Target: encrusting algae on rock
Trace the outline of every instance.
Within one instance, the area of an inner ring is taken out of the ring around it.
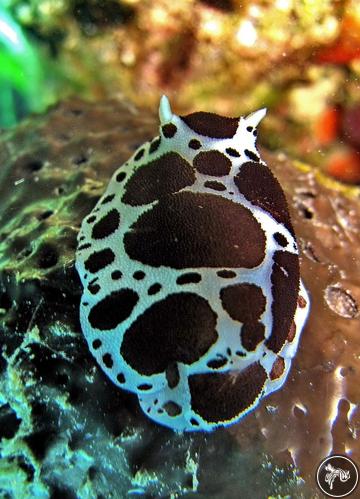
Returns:
[[[0,396],[0,492],[16,496],[20,490],[24,495],[49,497],[53,494],[106,495],[113,489],[123,498],[130,492],[160,497],[172,494],[200,498],[231,497],[234,492],[244,498],[273,496],[320,497],[314,481],[314,474],[319,461],[331,452],[348,454],[359,463],[360,391],[357,376],[360,366],[359,352],[360,254],[360,206],[357,193],[346,196],[335,184],[324,186],[311,168],[299,168],[284,156],[260,150],[261,156],[278,179],[286,196],[300,254],[301,275],[311,297],[311,311],[287,380],[282,389],[270,395],[238,424],[209,433],[203,432],[179,434],[153,422],[143,414],[134,395],[116,387],[96,364],[88,348],[79,323],[81,284],[74,266],[77,236],[82,222],[103,195],[109,178],[157,130],[154,117],[125,103],[112,101],[94,104],[73,100],[60,104],[46,115],[29,118],[14,129],[3,133],[0,142],[1,171],[0,194],[1,313]],[[28,418],[18,411],[19,402],[28,412]],[[13,371],[17,372],[15,387],[12,383]]]

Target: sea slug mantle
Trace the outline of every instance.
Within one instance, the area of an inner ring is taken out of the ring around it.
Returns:
[[[279,183],[259,155],[255,147],[258,124],[265,114],[264,108],[246,117],[230,118],[199,111],[182,117],[172,113],[168,99],[164,95],[160,103],[160,134],[152,140],[140,146],[130,159],[115,171],[105,192],[92,211],[84,220],[78,238],[76,266],[84,288],[80,308],[81,326],[91,351],[104,371],[115,384],[136,394],[143,410],[154,421],[179,431],[208,431],[237,422],[258,404],[262,398],[281,387],[285,381],[309,310],[309,297],[300,279],[298,250],[285,196]]]

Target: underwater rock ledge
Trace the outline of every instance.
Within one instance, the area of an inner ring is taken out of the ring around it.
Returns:
[[[7,497],[110,497],[139,497],[260,498],[272,496],[320,497],[313,479],[317,463],[330,452],[349,453],[359,464],[360,388],[356,381],[359,372],[360,236],[360,210],[359,193],[350,196],[335,184],[325,185],[314,171],[278,154],[261,151],[263,158],[274,172],[286,193],[301,252],[301,274],[311,297],[312,309],[287,381],[282,389],[268,397],[259,408],[235,426],[209,434],[176,434],[151,422],[142,413],[134,396],[116,388],[101,371],[87,348],[79,323],[80,282],[74,268],[76,237],[82,220],[91,210],[102,194],[112,173],[145,141],[153,137],[158,119],[126,102],[110,101],[94,104],[72,99],[53,108],[45,115],[32,117],[0,136],[0,472],[0,495]]]

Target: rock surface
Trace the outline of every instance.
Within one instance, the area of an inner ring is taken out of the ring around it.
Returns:
[[[287,382],[283,389],[267,398],[259,409],[228,430],[219,430],[211,434],[176,434],[151,422],[142,413],[132,395],[117,389],[100,370],[88,350],[78,320],[80,283],[74,268],[76,237],[83,217],[89,213],[104,190],[112,173],[143,142],[156,135],[157,119],[122,102],[110,101],[93,105],[72,99],[53,109],[46,115],[31,118],[0,137],[0,436],[0,497],[132,497],[256,498],[271,496],[320,497],[313,478],[319,461],[331,452],[346,453],[360,463],[360,387],[357,381],[360,365],[359,305],[360,301],[360,207],[358,190],[346,191],[336,184],[327,182],[313,170],[283,157],[262,151],[262,156],[278,178],[287,196],[302,255],[302,276],[312,300],[312,310]]]

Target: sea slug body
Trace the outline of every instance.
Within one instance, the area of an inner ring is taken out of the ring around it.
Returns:
[[[145,414],[156,422],[178,431],[208,431],[235,423],[258,405],[261,399],[282,386],[286,379],[309,309],[309,297],[300,279],[298,250],[285,196],[279,183],[256,151],[256,127],[265,114],[263,109],[243,118],[229,118],[199,111],[182,117],[172,113],[167,97],[162,97],[160,104],[160,134],[151,141],[144,144],[114,173],[104,194],[90,214],[84,219],[78,238],[76,265],[84,289],[80,309],[81,326],[91,351],[105,373],[117,386],[135,393]]]

